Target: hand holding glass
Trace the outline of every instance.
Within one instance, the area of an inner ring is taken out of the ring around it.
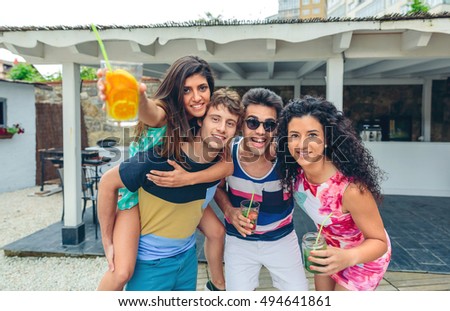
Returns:
[[[309,269],[311,265],[316,266],[323,266],[318,264],[312,262],[307,259],[310,255],[310,251],[315,250],[325,250],[327,247],[327,245],[323,235],[320,235],[318,239],[317,238],[318,233],[316,232],[308,232],[303,235],[302,242],[303,262],[306,270],[312,273],[316,274],[320,273],[320,272]]]

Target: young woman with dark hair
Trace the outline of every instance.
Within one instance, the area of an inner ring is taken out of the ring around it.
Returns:
[[[307,96],[302,99],[293,100],[283,108],[279,121],[278,158],[281,164],[284,186],[290,190],[296,202],[310,217],[318,228],[324,223],[322,233],[328,245],[326,250],[311,251],[311,255],[308,259],[313,263],[311,270],[315,271],[315,290],[374,290],[382,279],[390,261],[391,253],[390,241],[383,224],[376,202],[381,198],[380,181],[382,173],[354,130],[350,121],[331,103],[323,99]]]
[[[214,89],[214,79],[212,71],[208,63],[197,56],[186,56],[177,60],[169,67],[163,80],[155,93],[151,98],[147,98],[145,85],[141,83],[140,92],[139,122],[135,128],[135,139],[130,146],[130,157],[141,151],[153,148],[160,156],[165,158],[170,156],[173,160],[167,160],[176,170],[167,173],[175,174],[181,168],[176,162],[183,163],[180,146],[185,142],[192,141],[198,128],[198,121],[204,117]],[[98,290],[121,290],[133,274],[138,248],[137,242],[140,234],[138,199],[138,193],[129,191],[124,188],[119,191],[121,195],[119,200],[117,213],[112,213],[108,211],[102,216],[99,208],[99,219],[109,219],[108,223],[114,226],[103,224],[102,233],[102,238],[109,269],[105,274],[99,285]],[[210,288],[220,290],[225,289],[225,282],[223,274],[223,253],[224,227],[209,205],[204,212],[199,228],[205,235],[205,252],[211,272]],[[188,178],[176,178],[176,183],[172,181],[172,186],[177,187],[208,182],[222,178],[230,174],[232,170],[225,162],[220,162],[208,168],[206,172],[195,172],[181,175]],[[98,86],[100,99],[104,99],[105,84],[99,79]],[[104,73],[100,70],[97,76],[102,77]]]

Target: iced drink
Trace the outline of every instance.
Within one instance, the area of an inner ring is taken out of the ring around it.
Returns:
[[[250,207],[250,201],[252,200],[244,200],[242,201],[241,202],[241,212],[244,217],[246,217],[250,219],[250,224],[253,226],[250,228],[252,232],[255,230],[257,224],[257,220],[259,213],[260,202],[252,201]]]
[[[112,70],[107,70],[104,78],[105,86],[107,122],[112,125],[125,127],[137,124],[138,118],[139,96],[139,82],[142,76],[143,67],[142,63],[116,62],[114,61],[110,63]],[[107,68],[106,61],[101,61],[102,68]]]
[[[316,245],[316,241],[318,232],[308,232],[303,235],[302,242],[303,261],[304,263],[305,269],[310,272],[316,274],[321,272],[310,270],[310,265],[317,266],[322,266],[320,265],[312,262],[307,259],[310,255],[310,251],[313,250],[322,250],[327,248],[327,245],[323,236],[323,235],[320,236]]]

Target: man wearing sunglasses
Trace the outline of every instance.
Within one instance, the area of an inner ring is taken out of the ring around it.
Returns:
[[[277,120],[283,104],[281,97],[268,89],[260,88],[254,88],[245,93],[242,99],[245,109],[245,114],[243,130],[243,137],[237,137],[233,142],[231,149],[234,171],[232,175],[226,178],[216,192],[215,199],[225,216],[226,235],[224,259],[225,263],[225,277],[228,290],[255,290],[259,285],[259,275],[261,267],[265,266],[270,272],[274,286],[280,290],[308,290],[308,284],[303,267],[298,240],[293,225],[293,200],[290,199],[289,194],[281,185],[277,161],[271,154],[272,143],[276,137]],[[244,216],[240,209],[240,202],[245,199],[260,203],[259,214],[254,228],[250,221],[250,215]]]

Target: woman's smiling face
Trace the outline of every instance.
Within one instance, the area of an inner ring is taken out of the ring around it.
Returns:
[[[189,119],[195,117],[200,118],[204,116],[206,111],[206,106],[210,101],[211,96],[211,92],[206,78],[200,74],[194,74],[186,79],[184,85],[184,94],[183,96],[185,109]]]
[[[293,117],[288,124],[288,147],[289,151],[299,165],[303,167],[321,160],[324,154],[325,144],[325,138],[322,124],[314,117],[308,115],[301,117]]]

